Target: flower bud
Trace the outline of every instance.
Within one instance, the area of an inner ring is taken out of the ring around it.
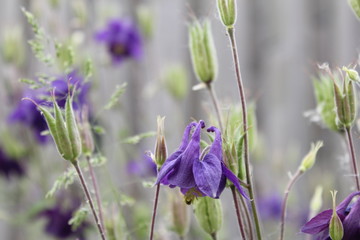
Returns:
[[[188,78],[186,70],[183,66],[179,65],[175,65],[170,67],[165,71],[164,78],[165,85],[170,94],[176,99],[180,100],[185,98],[184,97],[186,96],[188,87]]]
[[[321,209],[322,205],[322,195],[323,189],[321,185],[317,186],[314,193],[312,198],[310,202],[310,218],[313,218],[318,212]]]
[[[337,83],[334,82],[334,91],[336,107],[336,110],[339,123],[343,126],[347,128],[351,127],[356,117],[356,98],[353,83],[347,79],[345,79],[343,83],[343,87],[341,90]]]
[[[336,197],[337,191],[331,191],[333,203],[333,212],[332,216],[330,220],[329,227],[329,234],[332,240],[342,240],[344,233],[343,226],[341,220],[338,215],[336,211]]]
[[[343,66],[342,70],[346,72],[348,77],[351,78],[349,79],[353,81],[357,81],[359,80],[359,76],[358,72],[354,69],[348,69],[347,67]]]
[[[215,199],[208,197],[199,197],[196,202],[195,200],[194,208],[195,216],[199,224],[203,230],[207,233],[212,236],[216,236],[217,232],[222,228],[223,215],[221,202],[219,199]]]
[[[190,50],[192,62],[193,67],[198,80],[208,84],[212,82],[216,78],[218,65],[217,64],[216,50],[214,44],[212,35],[211,30],[210,22],[206,20],[202,26],[197,20],[196,22],[189,26],[189,40]]]
[[[321,141],[319,141],[315,143],[317,144],[312,143],[311,145],[311,149],[308,154],[304,157],[300,166],[299,169],[302,172],[304,172],[308,170],[313,167],[314,163],[315,165],[316,157],[317,153],[319,149],[323,146],[323,142]]]
[[[157,141],[156,141],[154,158],[155,162],[157,165],[158,169],[161,167],[167,158],[167,149],[166,142],[164,134],[164,123],[165,117],[162,117],[158,116],[157,119],[157,127],[158,125],[157,132]]]
[[[186,234],[187,234],[189,230],[190,222],[189,210],[187,206],[184,202],[180,193],[178,191],[178,193],[170,195],[171,208],[172,226],[172,230],[180,236],[178,237],[184,238]]]
[[[217,0],[217,3],[219,14],[221,18],[222,23],[227,27],[232,28],[236,20],[236,0]]]

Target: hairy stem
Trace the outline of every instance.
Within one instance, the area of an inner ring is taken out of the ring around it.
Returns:
[[[77,172],[82,186],[85,194],[87,198],[93,215],[99,232],[102,240],[106,240],[106,237],[96,212],[95,209],[93,202],[84,178],[80,168],[77,161],[76,160],[73,164]]]
[[[346,134],[347,136],[349,149],[351,157],[351,161],[352,163],[353,169],[356,185],[357,191],[360,191],[359,177],[357,164],[355,152],[354,148],[353,143],[351,132],[351,128],[349,127],[350,128],[345,128]]]
[[[240,231],[242,238],[243,239],[245,240],[246,238],[246,236],[243,223],[241,217],[239,206],[239,205],[235,188],[236,187],[232,186],[231,189],[234,203],[236,211],[237,218]]]
[[[280,231],[280,240],[283,240],[284,238],[285,217],[286,213],[287,201],[289,193],[290,192],[293,185],[303,173],[302,171],[298,170],[297,171],[293,177],[292,177],[288,183],[288,184],[284,193],[284,198],[282,204],[281,214]]]
[[[150,238],[148,239],[152,240],[153,238],[153,234],[154,230],[155,220],[157,209],[158,202],[158,198],[160,190],[160,183],[156,185],[155,199],[154,202],[152,218],[150,233]]]
[[[253,236],[253,224],[251,220],[249,210],[243,197],[238,195],[240,200],[240,206],[242,206],[242,209],[240,210],[244,210],[242,212],[245,217],[247,225],[245,223],[246,228],[245,228],[248,232],[249,239],[254,239]]]
[[[86,156],[87,164],[88,162],[89,171],[91,178],[95,194],[96,202],[97,202],[99,217],[100,221],[103,231],[105,231],[105,227],[104,223],[102,206],[101,202],[100,193],[96,177],[94,172],[93,167],[90,160],[90,156]]]
[[[236,41],[234,32],[234,28],[227,28],[228,36],[231,44],[233,59],[235,70],[237,83],[241,102],[242,112],[243,127],[244,137],[244,157],[246,176],[247,183],[249,186],[248,188],[249,192],[249,196],[251,200],[251,207],[257,235],[257,239],[260,240],[262,239],[261,234],[261,230],[254,195],[254,188],[250,171],[250,163],[249,154],[248,137],[247,114],[246,100],[244,90],[243,81],[242,83],[241,73],[238,55]]]
[[[223,123],[221,115],[221,113],[218,102],[215,92],[211,84],[212,83],[207,83],[206,85],[213,103],[217,117],[219,124],[219,126],[222,133],[224,129],[223,127]]]

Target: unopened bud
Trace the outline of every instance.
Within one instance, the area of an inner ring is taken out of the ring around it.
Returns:
[[[338,215],[336,211],[336,197],[337,191],[331,191],[332,198],[333,202],[333,212],[332,216],[330,220],[329,227],[329,234],[332,240],[342,240],[344,233],[343,226],[341,220]]]
[[[334,93],[335,97],[336,109],[338,120],[345,128],[351,127],[356,117],[356,98],[354,89],[353,82],[346,79],[345,78],[343,86],[342,91],[341,91],[339,86],[334,82]]]
[[[170,66],[166,71],[164,75],[164,82],[167,89],[171,95],[175,98],[180,100],[185,98],[184,97],[186,96],[188,88],[188,78],[186,70],[183,66],[179,65],[173,65],[175,66]]]
[[[350,79],[350,80],[354,81],[358,81],[359,80],[359,76],[358,72],[354,69],[348,69],[347,67],[343,66],[342,70],[346,72]]]
[[[180,193],[178,192],[170,195],[171,208],[172,224],[172,230],[178,234],[181,238],[184,238],[187,233],[188,233],[190,224],[189,208],[188,207],[184,202],[182,197]]]
[[[161,167],[167,158],[167,149],[165,137],[164,132],[164,123],[165,117],[162,117],[158,116],[157,119],[157,137],[155,149],[155,162],[159,168]]]
[[[197,21],[189,26],[189,41],[192,64],[196,75],[199,81],[201,81],[205,83],[209,83],[215,80],[217,73],[217,62],[216,51],[213,40],[210,23],[209,21],[205,21],[203,25],[202,25]]]
[[[235,25],[236,17],[236,0],[217,0],[217,3],[219,14],[221,18],[222,23],[227,27],[233,27],[234,23]]]
[[[212,236],[216,236],[217,232],[222,228],[223,215],[221,202],[219,199],[215,199],[208,197],[200,197],[195,201],[194,208],[195,216],[199,224],[203,230],[207,233]]]
[[[314,193],[312,198],[310,202],[310,218],[313,218],[318,212],[321,209],[322,205],[322,194],[323,190],[322,186],[317,186]]]
[[[319,149],[323,146],[323,142],[321,141],[319,141],[315,143],[317,144],[312,143],[311,146],[311,148],[308,154],[304,157],[300,166],[299,169],[302,172],[304,172],[312,168],[315,163],[316,159],[316,156]]]

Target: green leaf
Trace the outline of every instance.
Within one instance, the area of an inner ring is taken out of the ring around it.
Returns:
[[[104,108],[107,110],[111,109],[112,108],[116,105],[119,100],[119,99],[125,91],[127,84],[128,83],[124,83],[121,85],[117,85],[116,88],[109,101],[105,106]]]
[[[140,134],[129,137],[123,140],[123,143],[131,144],[135,144],[139,143],[142,139],[155,136],[156,134],[156,132],[152,131],[148,131],[150,132],[147,132]]]
[[[52,187],[46,195],[45,198],[52,198],[58,190],[59,190],[63,188],[65,189],[74,182],[76,174],[76,172],[74,168],[70,167],[63,174],[57,178]]]
[[[81,225],[83,223],[87,216],[89,212],[87,208],[83,207],[81,208],[80,208],[74,213],[72,217],[69,221],[68,224],[71,225],[73,231],[77,230]]]

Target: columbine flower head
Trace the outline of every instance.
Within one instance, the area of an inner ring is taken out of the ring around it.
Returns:
[[[240,185],[238,178],[225,166],[222,156],[222,144],[221,133],[217,128],[213,127],[208,128],[208,132],[215,132],[215,138],[213,143],[210,148],[209,152],[200,160],[200,141],[201,129],[205,127],[204,121],[200,120],[198,123],[194,122],[189,124],[185,129],[182,141],[179,148],[174,153],[169,156],[159,171],[156,184],[160,183],[174,187],[179,187],[185,196],[185,200],[190,204],[192,197],[208,196],[214,198],[218,198],[224,189],[226,184],[226,179],[229,179],[237,188],[242,195],[246,196]],[[190,139],[190,134],[193,127],[195,128]]]
[[[354,192],[345,198],[336,208],[336,212],[339,217],[341,221],[343,226],[344,232],[343,240],[349,240],[360,239],[360,221],[359,217],[360,205],[360,198],[356,200],[353,204],[351,202],[355,196],[360,195],[360,192]],[[329,226],[333,211],[331,208],[320,213],[313,218],[308,222],[301,228],[301,232],[309,234],[316,235],[318,240],[330,240],[329,233]]]
[[[8,179],[10,179],[11,176],[23,176],[25,173],[24,167],[23,166],[20,161],[21,160],[15,159],[15,158],[8,155],[0,146],[0,175],[2,175]]]
[[[108,53],[110,54],[113,63],[121,63],[124,59],[133,57],[138,60],[142,57],[143,51],[143,45],[139,30],[131,21],[122,19],[116,19],[109,21],[105,29],[98,31],[95,36],[96,40],[100,42],[104,42],[107,46]]]

